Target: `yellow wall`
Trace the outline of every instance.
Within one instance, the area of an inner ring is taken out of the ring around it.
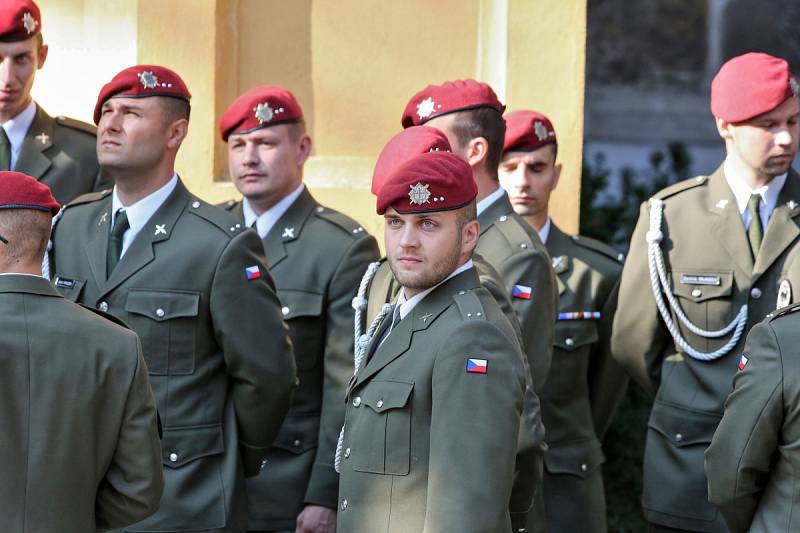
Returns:
[[[372,166],[385,141],[400,129],[400,116],[409,97],[425,85],[471,76],[491,83],[509,109],[534,108],[552,117],[560,140],[560,158],[565,168],[553,205],[553,216],[567,231],[577,231],[582,147],[586,0],[436,0],[405,0],[400,2],[352,0],[40,0],[45,38],[51,45],[50,59],[37,79],[33,95],[53,114],[67,114],[89,121],[98,90],[116,72],[135,63],[160,63],[179,71],[193,94],[190,134],[179,156],[178,171],[194,192],[212,202],[237,196],[227,179],[225,146],[217,137],[216,118],[238,94],[257,84],[282,84],[293,90],[303,107],[315,148],[306,170],[306,183],[320,200],[357,218],[373,233],[380,235],[380,220],[374,214],[374,199],[369,193]]]

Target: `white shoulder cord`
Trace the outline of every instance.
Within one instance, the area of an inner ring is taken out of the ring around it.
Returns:
[[[49,240],[43,257],[42,264],[42,275],[45,279],[50,280],[50,266],[49,255],[53,248],[52,231],[58,221],[62,216],[66,206],[61,206],[61,207],[57,214],[52,218],[51,225],[51,236]]]
[[[650,211],[649,230],[646,235],[648,246],[648,263],[652,289],[654,294],[659,312],[666,326],[678,347],[692,358],[703,361],[712,361],[728,353],[736,346],[746,326],[748,314],[748,304],[742,306],[735,319],[722,329],[715,331],[710,331],[700,328],[691,322],[682,310],[679,303],[674,296],[669,285],[660,244],[664,237],[661,227],[664,203],[661,199],[651,198],[649,202]],[[733,334],[726,344],[714,352],[701,352],[691,347],[681,334],[670,313],[664,301],[663,295],[666,295],[669,304],[678,319],[694,334],[707,338],[717,338],[727,335],[733,330]]]
[[[380,262],[373,262],[368,267],[361,281],[357,296],[352,299],[352,306],[355,311],[354,316],[354,376],[356,375],[366,354],[367,348],[378,327],[385,317],[393,312],[394,305],[388,303],[383,305],[381,309],[369,326],[365,334],[361,334],[361,328],[363,313],[367,308],[368,302],[366,298],[367,288],[380,266]],[[343,425],[337,442],[334,465],[336,473],[340,472],[344,434],[344,425]]]

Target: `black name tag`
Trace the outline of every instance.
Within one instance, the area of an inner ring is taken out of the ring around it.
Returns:
[[[680,278],[680,284],[697,285],[704,285],[719,286],[721,283],[721,276],[717,275],[688,274],[687,274],[682,274]]]
[[[70,289],[74,288],[76,282],[72,279],[57,277],[55,280],[55,286],[61,288]]]

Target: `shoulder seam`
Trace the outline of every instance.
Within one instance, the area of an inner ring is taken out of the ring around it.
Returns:
[[[663,189],[652,196],[652,198],[663,199],[673,196],[682,192],[699,186],[704,185],[708,182],[708,176],[701,175],[696,177],[680,181]]]

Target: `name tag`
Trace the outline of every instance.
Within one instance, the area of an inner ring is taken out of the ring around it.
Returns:
[[[75,280],[66,278],[57,277],[55,280],[55,286],[61,288],[70,289],[74,288],[75,284]]]
[[[721,277],[717,275],[682,274],[680,278],[680,284],[697,285],[704,285],[719,286],[721,283]]]

